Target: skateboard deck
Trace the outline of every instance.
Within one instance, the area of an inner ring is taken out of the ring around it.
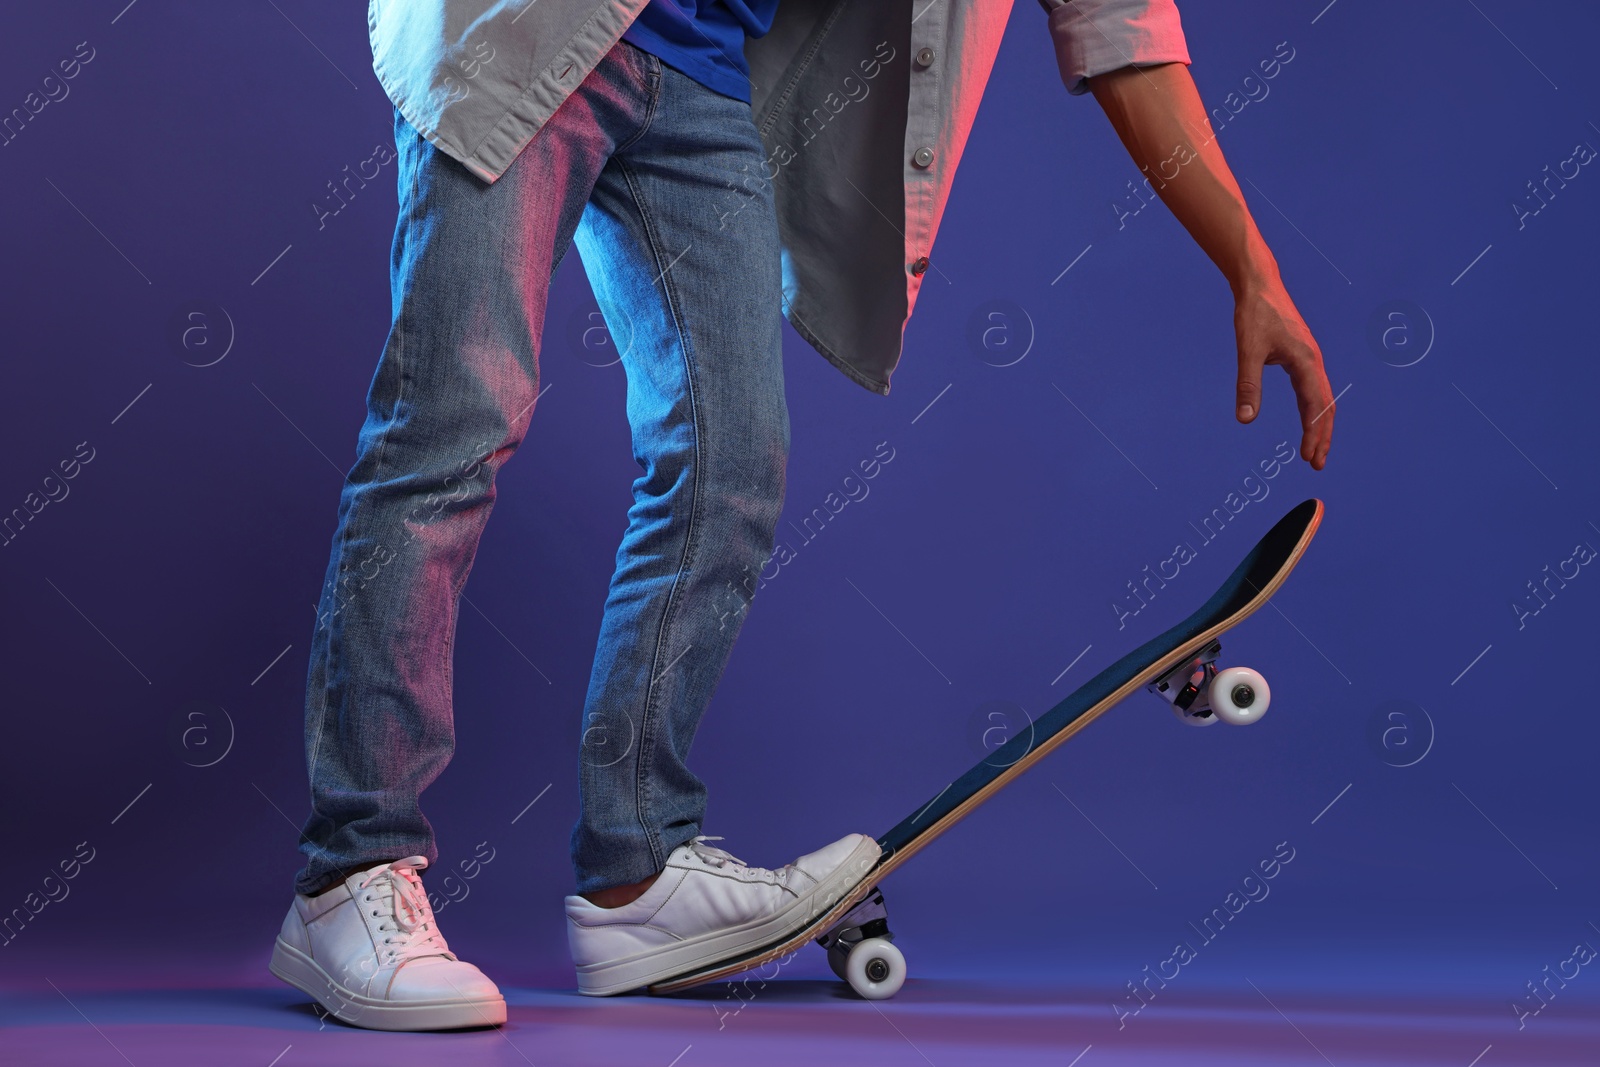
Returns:
[[[1199,609],[1180,623],[1123,656],[1040,716],[1029,730],[1010,739],[876,840],[882,852],[877,862],[845,897],[789,937],[740,955],[649,986],[650,993],[669,993],[738,974],[786,955],[827,932],[872,894],[885,877],[1006,785],[1135,690],[1162,682],[1203,656],[1214,656],[1217,639],[1259,609],[1278,589],[1306,551],[1323,517],[1323,502],[1313,498],[1298,505],[1268,531],[1220,587]]]

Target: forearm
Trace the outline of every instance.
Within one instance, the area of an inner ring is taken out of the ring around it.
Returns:
[[[1168,208],[1227,279],[1236,296],[1280,284],[1277,264],[1254,222],[1237,183],[1212,132],[1206,112],[1186,65],[1172,63],[1155,66],[1122,68],[1089,79],[1090,88],[1129,153]]]

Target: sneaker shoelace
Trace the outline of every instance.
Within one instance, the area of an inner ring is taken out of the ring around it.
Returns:
[[[786,867],[778,871],[751,866],[724,850],[707,843],[722,840],[721,836],[698,835],[689,842],[690,847],[703,862],[720,869],[731,866],[740,874],[750,880],[757,880],[777,885],[786,884],[790,868]]]
[[[398,964],[421,957],[438,955],[454,959],[436,926],[430,904],[417,872],[429,865],[425,857],[413,856],[371,869],[358,885],[361,905],[373,916],[379,919],[378,931],[385,934],[382,951],[386,962]]]

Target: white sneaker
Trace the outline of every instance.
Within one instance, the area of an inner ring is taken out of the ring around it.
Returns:
[[[602,908],[577,895],[565,898],[570,949],[576,967],[580,993],[597,996],[629,991],[754,950],[788,937],[831,908],[869,874],[881,853],[875,839],[854,833],[779,870],[750,867],[723,850],[705,843],[721,838],[701,836],[673,851],[658,879],[636,900],[619,908]]]
[[[351,875],[342,883],[314,897],[297,895],[277,938],[269,969],[276,976],[304,992],[345,1023],[372,1029],[396,1031],[436,1030],[504,1024],[506,1006],[498,987],[473,965],[457,960],[440,933],[417,872],[428,865],[424,857],[414,856]]]

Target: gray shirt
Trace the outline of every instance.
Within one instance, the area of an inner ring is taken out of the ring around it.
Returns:
[[[874,392],[887,394],[946,200],[1012,6],[1011,0],[782,0],[770,34],[747,42],[754,117],[766,147],[765,172],[743,180],[773,183],[783,247],[784,313],[798,332],[848,377]],[[419,134],[489,183],[497,179],[636,17],[644,0],[369,0],[369,31],[375,72],[392,101]],[[1083,94],[1088,77],[1130,65],[1190,61],[1174,0],[1040,0],[1067,90]]]

